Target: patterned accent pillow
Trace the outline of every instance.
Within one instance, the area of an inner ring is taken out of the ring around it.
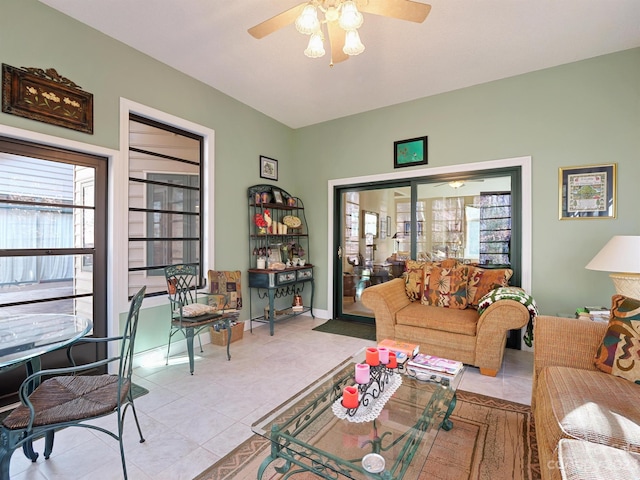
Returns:
[[[462,264],[458,261],[459,260],[448,258],[446,258],[442,260],[437,262],[433,262],[434,265],[443,267],[444,268],[448,268],[448,269],[457,267],[458,266]]]
[[[422,304],[459,309],[465,309],[468,303],[467,298],[467,280],[469,272],[469,267],[465,266],[459,266],[452,268],[446,268],[439,266],[431,266],[429,274],[429,282],[422,299]]]
[[[216,308],[221,309],[241,310],[242,304],[241,271],[220,271],[208,270],[208,277],[210,289],[210,293],[217,295],[209,299],[209,305],[215,304]],[[221,294],[224,298],[224,304],[220,298],[215,298]]]
[[[480,301],[483,297],[496,288],[508,286],[509,279],[512,277],[513,273],[512,269],[485,269],[478,267],[470,267],[467,292],[468,296],[468,304],[474,307],[478,307]]]
[[[640,385],[640,300],[628,298],[621,295],[613,295],[611,315],[606,333],[596,353],[595,366],[603,372],[624,378]]]
[[[423,287],[424,267],[428,262],[410,260],[405,261],[405,272],[404,276],[405,280],[405,290],[408,298],[412,301],[420,301],[423,293]]]

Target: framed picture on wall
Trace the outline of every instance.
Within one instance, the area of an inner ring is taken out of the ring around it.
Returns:
[[[561,220],[573,219],[616,218],[616,164],[569,167],[560,167],[559,172],[559,216]]]
[[[420,165],[426,165],[428,162],[427,154],[428,150],[427,148],[428,138],[429,137],[426,136],[404,140],[394,142],[394,168],[397,168]]]
[[[263,178],[278,181],[278,161],[274,159],[264,156],[260,156],[260,177]]]

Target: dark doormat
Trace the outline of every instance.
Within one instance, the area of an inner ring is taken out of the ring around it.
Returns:
[[[359,323],[357,322],[332,319],[312,329],[316,331],[335,334],[375,341],[376,337],[375,325]]]

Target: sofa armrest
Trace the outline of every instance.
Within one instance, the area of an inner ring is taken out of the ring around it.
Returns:
[[[401,278],[397,278],[390,281],[366,288],[363,293],[361,299],[363,304],[374,312],[376,325],[376,336],[378,342],[386,338],[395,339],[395,321],[397,312],[411,303],[406,294],[405,287],[405,281]]]
[[[530,316],[528,309],[521,303],[515,300],[507,299],[502,299],[490,305],[478,319],[476,347],[476,364],[484,375],[495,376],[500,369],[502,364],[507,333],[509,330],[520,329],[528,323]]]

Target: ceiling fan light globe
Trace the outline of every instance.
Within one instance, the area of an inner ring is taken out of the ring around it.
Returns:
[[[323,43],[323,39],[322,35],[320,31],[316,31],[315,33],[311,34],[308,45],[304,52],[305,55],[310,58],[317,58],[321,57],[325,55],[325,51]]]
[[[348,0],[342,4],[340,17],[339,22],[340,27],[347,31],[356,29],[363,25],[363,16],[357,9],[355,2],[351,0]]]
[[[346,32],[345,43],[343,49],[344,53],[351,56],[358,55],[364,51],[365,47],[362,43],[359,36],[358,31],[354,29]]]
[[[334,6],[330,6],[326,9],[325,14],[325,18],[327,22],[333,22],[339,19],[340,15],[338,8],[338,7]]]
[[[310,35],[319,30],[320,26],[320,23],[318,19],[318,13],[316,7],[313,5],[306,5],[303,11],[297,18],[295,24],[297,31],[301,33],[306,35]]]

